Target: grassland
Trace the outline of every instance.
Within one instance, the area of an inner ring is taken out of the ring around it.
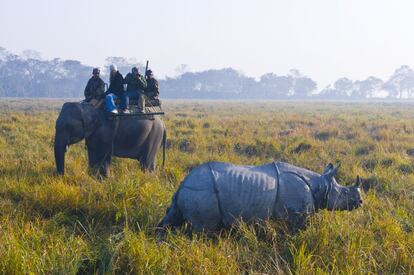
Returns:
[[[305,274],[414,273],[414,105],[393,103],[357,104],[343,103],[258,102],[254,103],[193,102],[165,101],[168,141],[167,166],[152,174],[143,174],[134,160],[116,159],[112,168],[112,175],[102,182],[88,175],[86,153],[83,142],[70,147],[66,157],[66,176],[54,177],[53,138],[55,120],[62,101],[0,100],[0,274],[80,274],[84,273],[185,274],[290,273]],[[351,212],[335,212],[321,211],[312,217],[307,229],[293,236],[284,232],[283,225],[275,222],[264,222],[254,225],[241,224],[238,228],[210,236],[200,234],[189,237],[184,230],[168,234],[165,242],[157,244],[154,229],[169,204],[171,196],[189,170],[200,163],[211,160],[226,161],[241,164],[259,164],[269,162],[274,159],[285,161],[320,172],[328,162],[338,162],[342,164],[337,180],[344,185],[352,184],[358,174],[364,178],[364,207]]]

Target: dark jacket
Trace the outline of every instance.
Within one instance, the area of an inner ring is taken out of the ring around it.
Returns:
[[[125,78],[125,82],[127,85],[127,91],[134,91],[143,92],[147,85],[145,78],[142,76],[135,76],[131,73],[128,73]]]
[[[145,90],[145,94],[150,98],[158,98],[159,94],[159,85],[158,81],[154,78],[153,77],[149,77],[148,79],[147,77],[147,87]]]
[[[98,76],[92,76],[89,80],[85,88],[84,92],[85,100],[89,101],[93,99],[97,99],[101,98],[105,91],[105,84],[103,80]]]
[[[115,94],[115,95],[120,97],[123,95],[124,91],[124,86],[123,88],[124,80],[122,74],[117,71],[116,73],[110,81],[110,86],[109,84],[108,92],[111,93]]]

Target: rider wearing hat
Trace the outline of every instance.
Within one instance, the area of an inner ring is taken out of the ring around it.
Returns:
[[[133,67],[131,73],[128,73],[125,78],[125,82],[127,85],[126,91],[124,94],[123,103],[126,103],[125,108],[126,110],[129,105],[129,99],[138,99],[138,112],[142,113],[143,112],[144,112],[145,101],[144,94],[144,90],[147,86],[146,80],[145,80],[144,76],[140,75],[137,67]]]
[[[84,91],[85,101],[90,103],[93,99],[98,100],[104,95],[105,88],[105,84],[103,80],[100,77],[100,69],[98,68],[94,68],[92,72],[92,76],[87,83],[87,84]]]
[[[145,94],[148,98],[153,99],[157,99],[159,96],[159,84],[157,80],[154,77],[152,70],[147,70],[146,73],[146,78],[147,86],[145,90]]]

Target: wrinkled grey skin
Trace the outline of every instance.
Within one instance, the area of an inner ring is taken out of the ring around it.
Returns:
[[[260,166],[238,166],[226,163],[210,162],[194,168],[184,180],[175,194],[165,216],[158,226],[159,233],[168,227],[176,227],[188,221],[194,230],[215,231],[219,229],[229,227],[237,220],[248,222],[267,219],[279,219],[286,220],[291,229],[295,230],[304,228],[306,217],[320,209],[337,210],[352,210],[362,205],[359,176],[355,185],[347,187],[339,185],[334,178],[339,168],[330,164],[326,167],[324,173],[320,174],[282,162],[272,163]]]
[[[93,172],[104,177],[108,175],[110,165],[112,156],[136,159],[140,162],[142,169],[151,171],[155,169],[156,154],[162,144],[164,145],[163,156],[165,161],[165,151],[166,131],[163,121],[158,118],[152,120],[148,119],[128,118],[117,118],[110,120],[103,108],[94,109],[92,105],[83,103],[65,103],[56,121],[56,127],[54,149],[57,173],[63,176],[64,172],[64,164],[66,148],[70,145],[85,139],[88,153],[89,166]]]

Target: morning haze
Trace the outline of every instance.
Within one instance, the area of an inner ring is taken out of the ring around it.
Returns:
[[[0,46],[18,54],[28,48],[39,51],[44,58],[50,59],[55,57],[78,60],[92,66],[103,66],[107,56],[134,57],[142,61],[149,59],[160,77],[177,75],[176,67],[187,63],[192,71],[232,67],[246,74],[257,78],[268,72],[284,75],[294,68],[313,78],[321,89],[341,77],[362,80],[372,75],[384,79],[390,76],[394,70],[402,65],[411,65],[413,60],[414,37],[409,35],[414,25],[414,19],[411,14],[414,7],[413,1],[269,1],[191,1],[187,0],[169,1],[44,1],[19,1],[4,2],[0,11],[0,24],[5,27],[0,29]]]

